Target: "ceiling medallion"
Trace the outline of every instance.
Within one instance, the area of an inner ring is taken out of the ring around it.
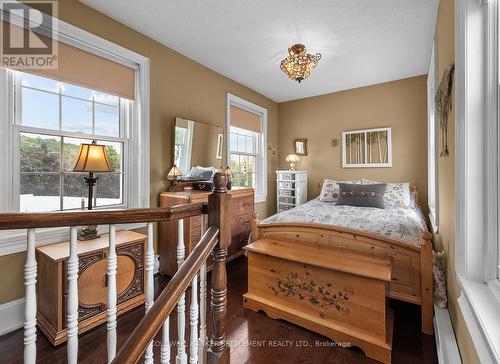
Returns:
[[[290,79],[298,81],[300,83],[305,78],[309,77],[312,71],[316,66],[321,58],[320,52],[314,55],[306,53],[305,45],[301,44],[296,44],[288,48],[289,56],[282,60],[280,66],[281,69]]]

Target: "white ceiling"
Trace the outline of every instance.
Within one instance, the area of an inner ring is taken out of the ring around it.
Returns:
[[[439,0],[208,0],[79,0],[84,3],[156,40],[190,58],[278,102],[312,96],[425,74],[429,60]],[[321,52],[322,59],[311,76],[300,84],[287,78],[279,67],[280,62],[287,54],[287,48],[294,43],[304,43],[309,53]]]

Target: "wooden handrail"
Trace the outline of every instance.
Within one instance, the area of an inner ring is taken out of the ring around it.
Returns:
[[[161,221],[181,219],[208,213],[207,203],[200,202],[163,208],[154,208],[136,209],[116,210],[65,212],[37,213],[12,213],[0,214],[0,230],[42,228],[50,228],[89,225],[114,224],[149,222],[157,222]]]
[[[119,351],[112,363],[129,364],[134,364],[138,361],[145,351],[147,347],[156,335],[165,320],[171,313],[176,305],[178,300],[182,293],[186,291],[193,278],[198,272],[201,266],[215,246],[219,236],[219,229],[210,226],[209,228],[183,264],[149,310]]]

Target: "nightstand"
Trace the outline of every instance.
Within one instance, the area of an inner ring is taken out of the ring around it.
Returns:
[[[37,290],[38,302],[37,325],[53,345],[59,345],[67,340],[66,323],[67,315],[66,311],[68,295],[67,270],[67,263],[69,256],[69,242],[62,242],[39,247],[36,251],[38,266]],[[107,258],[109,250],[109,234],[102,234],[101,238],[85,241],[78,241],[79,270],[78,275],[78,297],[79,301],[78,318],[78,334],[82,333],[107,321]],[[117,273],[116,278],[117,302],[117,315],[145,303],[144,287],[145,281],[145,252],[146,236],[132,231],[122,230],[116,232]]]

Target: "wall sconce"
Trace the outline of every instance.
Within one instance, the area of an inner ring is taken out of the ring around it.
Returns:
[[[338,144],[338,139],[335,138],[331,140],[331,145],[332,147],[336,147]]]
[[[270,151],[272,155],[276,155],[277,154],[277,150],[276,149],[272,144],[273,143],[269,143],[268,146],[268,151]]]

